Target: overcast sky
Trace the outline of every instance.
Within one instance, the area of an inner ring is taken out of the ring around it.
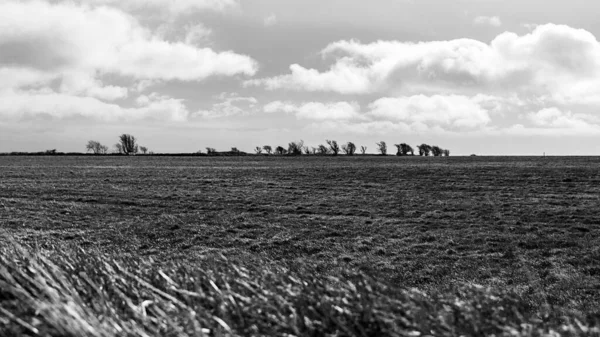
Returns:
[[[56,150],[84,152],[87,140],[97,140],[112,147],[120,133],[131,133],[154,152],[195,152],[209,146],[225,151],[234,146],[249,152],[257,145],[286,145],[290,141],[302,139],[312,147],[331,139],[365,145],[373,153],[376,142],[420,144],[427,143],[451,149],[452,154],[555,154],[600,155],[600,33],[600,2],[585,0],[275,0],[17,0],[0,0],[0,152]]]

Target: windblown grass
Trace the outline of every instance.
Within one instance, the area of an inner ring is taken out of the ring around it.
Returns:
[[[192,265],[176,262],[158,265],[147,259],[112,256],[64,245],[38,249],[3,239],[5,244],[0,249],[0,336],[255,336],[265,335],[288,336],[490,336],[600,336],[596,322],[587,321],[572,314],[558,320],[532,309],[513,292],[467,285],[442,293],[426,294],[416,290],[402,290],[387,286],[364,275],[356,275],[349,278],[314,277],[307,273],[294,272],[268,263],[237,266],[222,256],[206,256]]]

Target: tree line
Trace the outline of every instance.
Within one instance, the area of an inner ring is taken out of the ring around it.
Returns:
[[[355,155],[359,153],[365,156],[367,149],[366,145],[358,147],[352,142],[348,142],[341,145],[335,140],[326,140],[326,142],[317,146],[306,146],[302,140],[288,143],[288,147],[279,146],[273,147],[270,145],[256,146],[253,152],[257,155],[277,155],[281,156],[286,155],[290,156],[309,155],[324,155],[337,156],[341,154],[349,156]],[[436,145],[421,144],[416,146],[417,152],[413,147],[406,143],[394,144],[397,150],[395,155],[400,156],[433,156],[437,157],[450,155],[450,150],[442,148]],[[145,147],[138,145],[137,140],[134,136],[127,134],[122,134],[114,146],[114,153],[128,155],[134,155],[139,153],[146,154],[154,154]],[[94,154],[108,154],[109,148],[97,141],[90,140],[86,147],[87,152],[91,152]],[[199,151],[195,154],[216,155],[228,154],[231,155],[242,155],[246,153],[234,147],[229,151],[224,152],[220,152],[211,147],[206,147],[206,154]],[[385,141],[376,142],[376,150],[378,154],[384,156],[388,155],[388,147]]]

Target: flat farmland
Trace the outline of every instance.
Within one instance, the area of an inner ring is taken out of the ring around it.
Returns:
[[[399,288],[442,289],[458,284],[475,284],[501,289],[511,288],[536,306],[542,304],[597,315],[600,305],[600,157],[454,157],[442,158],[358,156],[354,157],[156,157],[146,156],[124,157],[0,157],[0,225],[4,233],[20,243],[41,247],[64,243],[114,256],[146,256],[157,264],[180,260],[190,264],[207,254],[220,254],[239,262],[260,261],[289,268],[309,268],[315,274],[339,276],[350,270],[360,272]]]

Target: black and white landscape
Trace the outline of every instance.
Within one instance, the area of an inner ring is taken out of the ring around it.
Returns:
[[[0,0],[0,336],[600,336],[600,43],[599,3],[581,0],[378,0],[374,1],[302,0]]]

